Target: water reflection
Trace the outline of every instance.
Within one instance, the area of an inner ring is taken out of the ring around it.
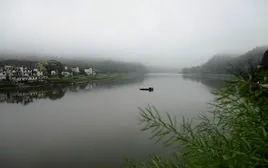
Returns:
[[[207,103],[215,97],[207,91],[207,88],[200,83],[183,79],[181,75],[163,74],[158,75],[147,75],[145,81],[143,77],[130,80],[115,80],[64,88],[51,88],[47,90],[40,90],[24,92],[22,98],[29,101],[26,97],[32,98],[33,102],[25,106],[10,104],[0,104],[0,168],[22,167],[33,168],[47,167],[52,168],[64,168],[73,167],[77,168],[92,167],[104,168],[111,167],[122,168],[126,157],[146,161],[151,154],[155,154],[164,157],[170,156],[170,150],[164,148],[160,145],[149,139],[149,134],[144,132],[140,132],[141,125],[139,125],[140,116],[137,107],[146,107],[149,105],[154,105],[164,114],[166,111],[181,121],[183,117],[188,118],[198,117],[199,112],[207,111]],[[155,91],[150,93],[139,91],[139,88],[154,87]],[[4,97],[8,95],[18,100],[16,96],[22,93],[3,93]],[[55,101],[49,101],[49,99],[58,99]]]
[[[215,90],[220,88],[223,87],[228,79],[227,78],[225,79],[216,79],[203,77],[191,76],[186,76],[182,75],[183,79],[185,80],[189,80],[199,82],[208,87],[210,91],[211,90]]]
[[[63,97],[65,93],[65,89],[61,89],[57,88],[59,89],[47,90],[37,90],[25,91],[7,92],[6,93],[4,92],[0,93],[0,103],[10,103],[17,104],[28,105],[28,104],[38,100],[39,99],[47,99],[55,100],[59,99]]]
[[[101,82],[96,82],[78,85],[79,86],[63,87],[58,87],[42,89],[35,89],[19,91],[11,91],[1,92],[0,95],[0,103],[7,103],[18,104],[27,105],[36,101],[40,99],[46,99],[55,100],[63,98],[66,92],[71,92],[90,91],[94,89],[106,88],[110,89],[116,87],[118,87],[124,85],[128,85],[141,82],[144,81],[145,76],[139,76],[139,77],[128,79],[103,81]]]

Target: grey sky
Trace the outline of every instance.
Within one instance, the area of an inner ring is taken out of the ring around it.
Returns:
[[[118,58],[127,61],[142,61],[152,65],[164,65],[174,67],[180,67],[192,65],[196,65],[203,62],[213,55],[218,53],[235,52],[243,52],[255,47],[268,44],[268,0],[0,0],[0,51],[8,52],[12,51],[21,52],[28,52],[65,56],[87,54],[92,57],[97,56],[112,58]]]

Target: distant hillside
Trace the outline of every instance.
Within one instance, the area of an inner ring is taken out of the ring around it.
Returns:
[[[146,73],[147,71],[147,67],[142,64],[138,63],[126,62],[115,61],[109,60],[102,60],[92,59],[80,58],[78,59],[72,58],[48,57],[43,57],[19,55],[20,56],[12,55],[8,55],[0,54],[0,66],[8,65],[21,66],[35,67],[37,63],[41,61],[53,60],[58,60],[65,65],[69,67],[75,67],[77,66],[81,68],[87,68],[92,67],[99,70],[100,72],[107,73]]]
[[[173,68],[165,67],[151,66],[147,66],[148,72],[151,73],[176,73],[180,71],[182,70],[179,68]]]
[[[53,57],[48,57],[44,58],[31,54],[25,54],[27,53],[22,54],[8,53],[0,53],[0,61],[9,60],[19,60],[23,61],[21,60],[34,61],[40,61],[45,59],[49,59]]]
[[[199,66],[188,68],[184,68],[182,69],[182,73],[187,74],[191,73],[200,74],[198,73],[204,74],[208,73],[223,74],[230,73],[228,72],[235,70],[233,69],[238,69],[241,71],[247,71],[249,67],[257,67],[257,66],[261,61],[262,57],[264,53],[268,48],[268,46],[263,46],[265,47],[257,47],[249,51],[244,54],[239,56],[235,55],[229,55],[225,54],[219,55],[215,55],[204,64]]]
[[[17,67],[22,66],[26,66],[32,68],[32,69],[36,67],[36,65],[38,62],[39,61],[24,60],[2,60],[4,61],[0,61],[0,67],[2,67],[6,65],[19,66]]]
[[[257,47],[236,58],[233,59],[231,63],[232,63],[233,67],[240,67],[240,69],[245,70],[250,66],[251,67],[257,67],[261,62],[263,56],[266,50],[268,50],[268,46],[263,46],[265,47]]]

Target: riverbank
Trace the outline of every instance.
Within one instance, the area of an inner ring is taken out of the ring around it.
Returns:
[[[182,74],[182,76],[187,77],[202,78],[214,79],[223,80],[227,80],[232,79],[233,76],[229,74],[211,74],[213,73],[207,74],[196,74],[192,73],[194,74]]]
[[[8,81],[4,81],[0,82],[0,91],[13,90],[23,90],[41,88],[45,88],[59,86],[70,86],[84,84],[92,82],[101,82],[117,80],[126,80],[135,78],[139,76],[140,76],[140,74],[128,73],[130,74],[124,73],[108,73],[104,74],[100,74],[96,76],[82,76],[64,77],[60,78],[58,77],[50,78],[40,81],[30,81],[22,83],[13,83]]]

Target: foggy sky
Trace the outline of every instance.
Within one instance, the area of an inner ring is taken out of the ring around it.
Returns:
[[[103,57],[120,59],[126,61],[141,61],[151,65],[163,65],[173,67],[181,67],[200,64],[213,55],[219,53],[239,53],[244,52],[257,46],[268,45],[268,0],[0,0],[0,52],[16,52],[48,54],[60,56],[68,56],[87,55],[90,57]]]

